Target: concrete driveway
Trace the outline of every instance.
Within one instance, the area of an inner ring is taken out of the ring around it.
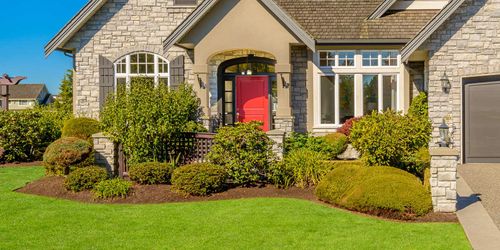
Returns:
[[[466,164],[458,167],[458,173],[466,182],[475,194],[477,194],[486,210],[499,229],[500,227],[500,164]]]

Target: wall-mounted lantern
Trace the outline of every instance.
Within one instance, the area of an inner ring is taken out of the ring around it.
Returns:
[[[450,92],[451,88],[452,87],[449,79],[446,73],[444,73],[443,76],[442,75],[440,82],[441,80],[441,86],[444,93],[448,94]]]
[[[443,119],[442,123],[439,127],[440,140],[437,144],[441,147],[449,147],[450,143],[451,143],[451,139],[449,134],[449,130],[450,128],[446,123],[445,119]]]

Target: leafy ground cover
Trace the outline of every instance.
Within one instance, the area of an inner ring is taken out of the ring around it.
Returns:
[[[389,221],[366,217],[303,200],[276,198],[265,198],[203,202],[150,205],[122,205],[88,204],[23,194],[11,191],[43,176],[43,167],[24,167],[22,168],[0,168],[0,249],[333,249],[470,249],[470,245],[460,225],[455,223],[406,223]]]

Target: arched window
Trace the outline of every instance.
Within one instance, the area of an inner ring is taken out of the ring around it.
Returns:
[[[165,84],[170,86],[170,66],[168,61],[160,56],[155,54],[144,52],[137,52],[124,56],[115,62],[115,85],[126,84],[128,85],[134,77],[145,77],[153,79],[156,84]]]

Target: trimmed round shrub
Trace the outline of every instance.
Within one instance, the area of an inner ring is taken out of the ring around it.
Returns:
[[[362,118],[360,117],[353,117],[355,118],[351,118],[344,122],[344,123],[338,130],[337,128],[337,132],[341,133],[349,137],[351,132],[351,130],[355,122],[359,121]]]
[[[64,137],[54,142],[48,146],[43,157],[44,165],[46,169],[46,173],[50,175],[68,175],[72,169],[82,167],[89,166],[94,163],[92,144],[86,140],[74,137]]]
[[[97,120],[89,118],[85,118],[73,118],[68,120],[64,122],[64,125],[62,131],[62,137],[75,137],[87,140],[90,139],[93,134],[100,132],[100,127],[99,129],[100,124]]]
[[[228,126],[220,129],[214,139],[214,144],[211,149],[211,151],[208,155],[208,159],[214,164],[224,167],[229,176],[230,180],[235,184],[242,185],[250,185],[265,178],[265,175],[274,156],[272,149],[273,142],[268,138],[266,134],[261,128],[262,124],[258,122],[252,122],[248,123],[239,123],[233,127]]]
[[[346,150],[348,145],[348,137],[345,135],[341,133],[332,133],[325,136],[324,135],[325,140],[331,147],[331,153],[330,158],[334,159],[335,158]]]
[[[92,166],[88,167],[77,169],[69,174],[64,183],[65,188],[70,191],[79,192],[84,190],[88,190],[92,189],[100,182],[108,179],[108,175],[107,170],[103,168],[98,166]]]
[[[204,196],[222,191],[224,187],[227,176],[226,171],[221,167],[213,164],[205,163],[194,164],[188,165],[175,169],[172,176],[172,182],[173,188],[183,193],[196,196]]]
[[[95,197],[100,199],[117,198],[126,198],[130,191],[133,185],[130,181],[126,181],[122,179],[112,179],[106,180],[100,182],[94,187],[93,192]]]
[[[146,163],[134,164],[130,166],[128,174],[131,180],[143,185],[166,184],[170,183],[173,167],[171,164],[167,163],[149,162],[151,163]]]
[[[414,216],[421,216],[431,211],[432,207],[432,203],[430,194],[424,187],[419,179],[409,173],[399,169],[390,167],[362,167],[361,166],[345,166],[334,169],[331,173],[327,174],[316,188],[316,194],[319,199],[352,210],[378,215],[387,215],[396,216],[400,218],[406,218]]]

